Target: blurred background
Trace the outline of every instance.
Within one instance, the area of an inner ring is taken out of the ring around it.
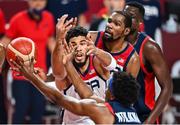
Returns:
[[[145,10],[144,25],[146,33],[156,40],[162,49],[164,53],[174,85],[173,95],[169,103],[163,112],[162,117],[162,123],[170,123],[168,124],[180,123],[180,0],[135,0],[144,4]],[[110,13],[110,8],[108,2],[109,0],[48,0],[47,4],[45,9],[51,12],[54,18],[54,25],[57,20],[57,18],[67,13],[71,17],[78,17],[78,24],[90,30],[104,30],[105,23],[107,18]],[[1,105],[5,105],[5,107],[0,108],[2,111],[0,118],[0,122],[5,123],[11,123],[12,121],[13,105],[15,102],[12,97],[11,86],[12,78],[8,70],[2,73],[2,77],[0,90],[2,94],[1,93],[0,101]],[[0,7],[2,11],[4,16],[4,20],[0,18],[0,23],[5,22],[5,27],[7,30],[9,22],[14,15],[20,11],[24,10],[28,8],[27,0],[0,0]],[[46,124],[57,123],[61,123],[60,113],[61,115],[61,108],[56,106],[57,105],[52,104],[47,101],[45,108],[45,112],[43,116],[43,122]],[[118,3],[116,5],[120,10],[124,7],[126,0],[114,0]],[[46,52],[47,60],[46,62],[48,70],[50,67],[50,52]],[[156,88],[158,97],[160,89],[157,84]],[[26,119],[28,123],[29,118],[27,114]],[[2,29],[2,32],[0,26],[0,32],[4,33]],[[6,113],[8,114],[7,117],[5,117]],[[21,26],[25,28],[27,26]]]

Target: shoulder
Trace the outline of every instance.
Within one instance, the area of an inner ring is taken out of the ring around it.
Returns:
[[[156,52],[161,52],[161,49],[159,45],[157,44],[159,43],[157,43],[151,38],[150,37],[144,45],[143,53],[144,52],[151,53]],[[145,54],[146,54],[147,53],[145,53]]]
[[[17,23],[21,21],[21,19],[23,19],[28,15],[27,12],[28,11],[23,10],[25,11],[21,11],[16,14],[11,18],[10,23],[14,23],[17,22]]]
[[[27,16],[27,11],[25,10],[23,11],[21,11],[16,14],[11,18],[12,20],[15,19],[19,19],[24,17]]]
[[[143,56],[147,59],[153,58],[157,57],[162,56],[162,51],[159,45],[158,46],[158,42],[157,44],[151,37],[144,45],[143,52]]]

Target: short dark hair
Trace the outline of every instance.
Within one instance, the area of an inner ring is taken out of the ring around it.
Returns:
[[[138,2],[134,1],[133,1],[126,3],[126,5],[131,6],[138,8],[140,13],[141,13],[142,17],[144,17],[145,11],[145,10],[142,4]]]
[[[73,28],[68,31],[66,35],[66,40],[68,44],[70,40],[70,39],[74,37],[83,36],[85,36],[86,37],[88,33],[88,31],[84,28],[80,26],[77,26]]]
[[[114,12],[122,15],[126,18],[125,19],[124,21],[126,29],[128,27],[132,28],[131,27],[132,23],[132,18],[131,17],[127,12],[123,11],[114,11]]]
[[[133,76],[125,72],[114,72],[112,78],[111,84],[110,87],[111,85],[110,91],[111,89],[112,94],[115,98],[115,100],[119,101],[122,105],[126,106],[130,106],[136,102],[139,96],[140,90],[140,85]]]

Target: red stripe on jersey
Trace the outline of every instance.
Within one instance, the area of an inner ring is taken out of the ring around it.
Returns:
[[[140,59],[140,62],[141,68],[143,71],[145,75],[144,78],[145,94],[145,104],[152,110],[155,104],[155,85],[154,80],[155,82],[155,77],[153,72],[148,72],[148,71],[145,66],[143,62],[143,49],[146,42],[148,41],[149,37],[146,37],[143,42],[141,46],[139,55]]]
[[[88,80],[94,77],[98,76],[98,74],[97,74],[93,65],[93,56],[90,56],[89,60],[90,58],[89,63],[90,61],[89,66],[87,74],[83,75],[82,74],[80,75],[83,80]]]
[[[105,105],[113,115],[115,115],[114,111],[110,104],[107,102],[103,104],[105,104]]]

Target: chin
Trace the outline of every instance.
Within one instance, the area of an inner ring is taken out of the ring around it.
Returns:
[[[107,35],[105,32],[102,38],[104,42],[109,42],[113,41],[113,36],[107,33]]]
[[[73,60],[73,62],[74,66],[79,68],[83,67],[86,63],[88,58],[88,55],[86,58],[80,61],[78,60]]]

